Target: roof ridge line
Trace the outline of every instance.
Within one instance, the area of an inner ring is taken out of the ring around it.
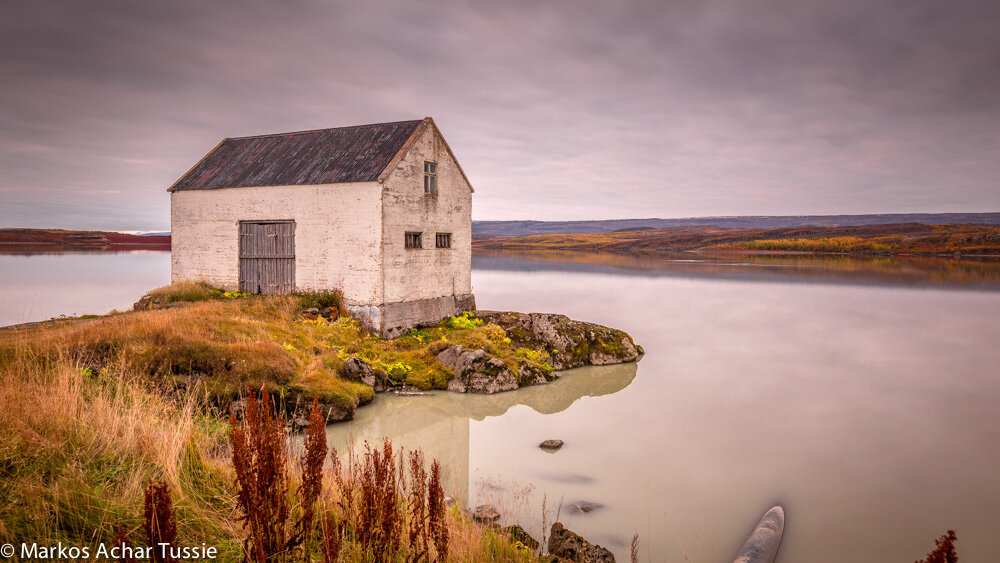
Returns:
[[[269,137],[301,135],[341,129],[352,129],[366,127],[385,125],[393,125],[407,123],[415,123],[422,122],[424,119],[418,119],[414,120],[404,120],[389,122],[382,122],[363,124],[348,126],[325,128],[318,129],[266,134],[242,136],[238,137],[227,137],[226,140],[235,140],[261,138]]]

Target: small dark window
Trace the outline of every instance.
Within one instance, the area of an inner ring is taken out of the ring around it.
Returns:
[[[424,162],[424,191],[425,195],[437,195],[436,174],[436,163],[432,162]]]
[[[451,248],[451,233],[436,233],[436,248]]]
[[[417,232],[405,232],[405,248],[422,248],[421,233]]]

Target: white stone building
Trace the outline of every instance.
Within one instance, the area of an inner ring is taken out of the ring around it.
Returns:
[[[475,308],[471,287],[471,185],[432,119],[419,120],[260,136],[225,139],[171,187],[172,279],[202,281],[221,288],[266,294],[340,289],[348,309],[380,333],[393,336],[412,327]]]

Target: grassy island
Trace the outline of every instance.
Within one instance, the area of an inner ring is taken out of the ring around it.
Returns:
[[[446,389],[465,374],[462,389],[476,390],[475,377],[512,377],[514,388],[554,379],[556,370],[577,365],[634,360],[640,351],[625,333],[552,315],[533,317],[509,313],[463,314],[390,341],[369,333],[342,311],[337,294],[312,294],[272,297],[250,296],[197,284],[179,284],[151,292],[132,311],[95,317],[56,320],[0,330],[0,425],[0,542],[28,541],[90,545],[120,541],[135,545],[146,545],[150,505],[171,512],[178,545],[217,546],[220,560],[240,560],[247,537],[233,432],[253,432],[235,420],[260,407],[247,404],[247,390],[258,390],[259,404],[274,405],[275,419],[301,417],[303,428],[351,417],[355,409],[373,400],[376,390],[404,386],[422,389]],[[290,560],[321,559],[321,523],[333,524],[344,544],[341,560],[381,560],[362,546],[350,512],[343,509],[343,494],[364,494],[364,467],[353,478],[327,477],[324,492],[313,495],[317,510],[312,543],[297,544]],[[442,517],[451,539],[447,551],[427,551],[428,560],[533,560],[537,557],[499,531],[475,525],[457,506]],[[309,491],[305,460],[280,463],[287,477],[289,527],[304,514],[303,493]],[[413,501],[398,502],[393,509],[405,526],[394,533],[425,529],[423,517],[412,514]],[[418,546],[400,538],[399,553],[413,555]],[[411,482],[399,477],[400,494],[414,495]],[[405,465],[402,452],[394,463]]]

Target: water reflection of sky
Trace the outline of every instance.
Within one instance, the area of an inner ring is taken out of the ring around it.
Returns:
[[[865,256],[782,254],[774,255],[729,253],[725,254],[683,253],[628,254],[522,250],[518,251],[482,251],[473,256],[473,269],[484,271],[557,272],[595,273],[636,277],[672,277],[721,281],[871,285],[899,285],[956,289],[1000,290],[1000,258],[964,259],[912,256]]]
[[[730,560],[756,519],[775,502],[785,504],[789,523],[780,561],[881,561],[917,559],[930,550],[933,539],[951,527],[959,531],[961,554],[972,560],[996,560],[1000,549],[993,527],[1000,518],[1000,489],[993,474],[1000,461],[1000,379],[996,378],[1000,357],[1000,294],[892,286],[787,284],[675,277],[635,277],[616,274],[477,269],[473,279],[478,303],[482,308],[555,311],[627,330],[647,349],[634,381],[621,392],[578,403],[552,417],[517,408],[473,426],[470,432],[473,474],[515,477],[533,483],[551,498],[593,501],[606,505],[593,513],[568,517],[574,526],[588,529],[595,539],[619,546],[635,531],[652,540],[653,560],[661,560],[668,543],[670,560]],[[536,459],[526,454],[538,435],[565,439],[568,447],[556,455]],[[554,483],[550,475],[584,475],[593,481]]]
[[[101,252],[39,254],[0,254],[0,326],[42,320],[63,315],[103,314],[113,309],[126,310],[149,290],[170,283],[170,252],[150,251],[133,251],[123,253]]]

